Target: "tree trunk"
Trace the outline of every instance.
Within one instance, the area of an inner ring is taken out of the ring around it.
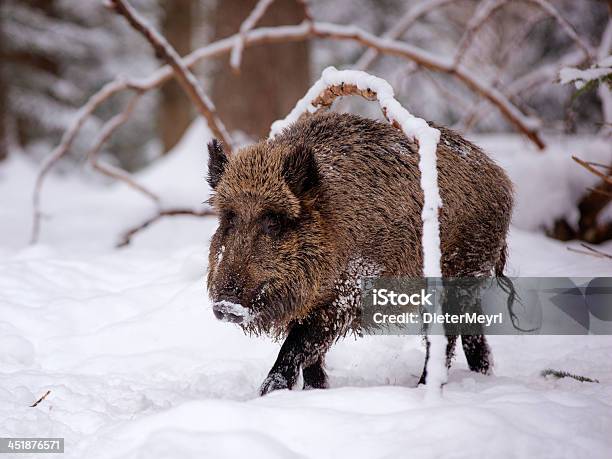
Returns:
[[[193,117],[191,103],[177,82],[173,80],[162,86],[158,120],[164,152],[167,152],[179,142]],[[194,0],[163,0],[162,5],[163,11],[161,25],[162,33],[182,57],[191,50],[192,33],[194,26],[193,16],[195,12]]]
[[[272,122],[285,116],[308,89],[310,80],[309,47],[307,42],[293,43],[263,44],[244,49],[239,74],[235,74],[230,68],[227,58],[220,62],[214,74],[212,88],[212,97],[220,116],[230,131],[240,131],[255,139],[266,137]],[[240,26],[256,4],[258,0],[225,0],[218,2],[214,18],[215,40],[238,32]],[[272,3],[257,26],[265,26],[299,24],[304,18],[303,6],[296,0],[278,0]]]
[[[8,99],[7,101],[8,91],[6,85],[6,79],[4,73],[4,65],[0,65],[0,161],[4,160],[8,155],[7,125],[8,113]],[[6,56],[4,50],[3,16],[4,0],[0,0],[0,62],[6,62]]]

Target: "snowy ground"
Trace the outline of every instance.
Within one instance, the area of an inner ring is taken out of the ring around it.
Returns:
[[[44,221],[41,243],[28,248],[31,191],[35,170],[25,159],[15,155],[0,168],[0,437],[66,437],[66,458],[186,458],[391,457],[611,457],[612,448],[612,337],[491,337],[497,374],[486,377],[470,373],[460,352],[445,387],[443,401],[425,403],[423,388],[414,388],[423,363],[423,348],[416,337],[372,337],[343,341],[329,353],[328,366],[332,389],[321,391],[281,391],[260,399],[256,390],[276,357],[279,345],[263,338],[246,338],[238,328],[215,320],[206,298],[204,281],[208,241],[216,225],[212,219],[176,218],[163,221],[137,237],[132,245],[119,251],[111,248],[121,231],[152,213],[151,204],[122,186],[102,187],[90,178],[52,178],[45,189],[43,205],[50,217]],[[555,140],[547,156],[537,156],[521,139],[507,136],[478,139],[506,166],[517,185],[518,207],[510,239],[509,272],[520,276],[612,276],[611,262],[566,251],[567,245],[545,238],[538,229],[551,218],[551,211],[581,191],[590,178],[571,164],[568,154],[609,160],[611,147],[578,139]],[[196,125],[175,152],[138,177],[161,193],[168,202],[196,206],[208,197],[205,181],[204,129]],[[599,384],[543,379],[538,372],[551,366],[599,379]],[[52,393],[35,408],[28,407],[49,389]]]

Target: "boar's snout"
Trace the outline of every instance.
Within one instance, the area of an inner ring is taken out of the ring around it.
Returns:
[[[220,297],[220,299],[213,303],[213,313],[218,320],[239,324],[249,322],[251,318],[251,311],[240,304],[235,298],[229,297]]]
[[[247,321],[250,317],[250,310],[243,306],[244,303],[241,297],[242,297],[243,289],[235,283],[231,283],[224,286],[216,297],[213,306],[213,311],[216,318],[220,320],[239,324]]]

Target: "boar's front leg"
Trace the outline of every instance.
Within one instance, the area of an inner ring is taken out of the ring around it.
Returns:
[[[329,349],[337,336],[337,328],[326,319],[327,315],[322,310],[313,313],[300,323],[294,323],[280,351],[276,361],[260,388],[260,395],[264,395],[272,391],[282,389],[292,389],[295,385],[299,375],[300,369],[303,369],[304,388],[327,388],[327,377],[323,368],[324,355]]]

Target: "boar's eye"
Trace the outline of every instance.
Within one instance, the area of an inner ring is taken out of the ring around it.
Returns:
[[[226,234],[228,232],[235,228],[237,222],[237,218],[236,214],[232,211],[225,211],[222,215],[221,222],[222,220],[222,225]]]
[[[272,214],[267,214],[262,217],[261,224],[263,233],[271,237],[277,237],[281,235],[284,226],[283,219],[280,215],[271,213]]]

